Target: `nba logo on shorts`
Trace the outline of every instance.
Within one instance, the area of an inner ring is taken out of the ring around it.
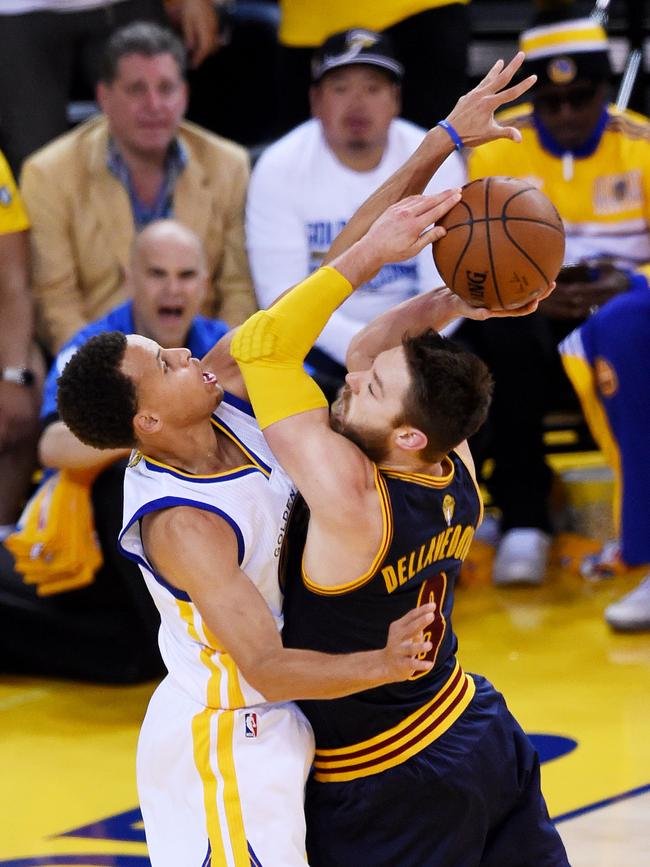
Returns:
[[[247,712],[244,717],[245,731],[245,737],[249,738],[253,738],[257,737],[258,730],[257,719],[257,714],[253,712]]]

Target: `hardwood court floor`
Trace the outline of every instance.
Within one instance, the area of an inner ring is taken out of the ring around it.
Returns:
[[[612,635],[601,618],[605,605],[632,587],[640,573],[596,584],[557,570],[551,573],[545,587],[497,590],[489,586],[459,588],[455,624],[460,640],[460,659],[466,670],[484,672],[502,691],[527,732],[534,737],[543,757],[543,783],[550,810],[565,841],[573,867],[638,867],[650,865],[650,635]],[[134,755],[138,728],[153,686],[110,688],[33,679],[0,679],[0,867],[73,867],[147,867],[149,863],[138,813],[134,774]]]

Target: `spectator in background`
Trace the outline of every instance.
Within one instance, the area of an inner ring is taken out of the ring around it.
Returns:
[[[41,599],[12,572],[5,557],[0,559],[0,636],[0,670],[42,674],[114,682],[130,682],[156,676],[163,671],[157,646],[159,618],[136,566],[117,552],[117,540],[122,518],[122,492],[124,471],[130,449],[96,450],[82,444],[57,416],[57,379],[72,354],[91,337],[106,330],[147,335],[166,348],[187,346],[195,356],[202,357],[227,330],[225,323],[197,315],[209,283],[205,253],[196,234],[174,220],[160,220],[149,225],[133,241],[127,283],[132,298],[76,334],[60,353],[48,375],[41,414],[44,427],[38,449],[44,467],[86,477],[90,472],[98,473],[92,487],[92,507],[104,561],[92,584]]]
[[[44,371],[42,358],[33,341],[33,315],[30,285],[28,237],[29,222],[18,193],[9,167],[4,157],[0,153],[0,322],[2,326],[0,341],[0,486],[0,542],[12,531],[29,489],[32,475],[36,462],[36,444],[38,436],[38,412]]]
[[[67,106],[73,95],[92,93],[99,76],[98,62],[105,41],[114,30],[136,20],[147,20],[166,23],[165,4],[162,0],[3,0],[0,4],[0,140],[14,172],[18,173],[24,158],[68,129]],[[216,46],[216,18],[211,0],[175,0],[168,5],[181,29],[193,66],[197,66]]]
[[[284,133],[307,118],[309,114],[307,95],[313,51],[331,34],[353,28],[362,28],[384,32],[392,41],[405,69],[403,117],[427,129],[449,113],[459,96],[466,90],[470,25],[467,6],[470,0],[358,0],[354,4],[343,0],[331,0],[327,3],[305,3],[300,0],[280,0],[280,132]]]
[[[219,315],[232,326],[242,322],[255,307],[244,242],[244,205],[249,169],[245,149],[181,120],[187,102],[183,45],[171,32],[153,23],[135,23],[114,33],[107,44],[97,96],[104,113],[41,149],[25,163],[20,184],[32,226],[32,251],[39,330],[48,350],[54,355],[84,325],[102,315],[125,297],[123,277],[134,233],[153,220],[174,216],[195,231],[204,245],[210,282],[203,308],[205,315]]]
[[[501,115],[521,131],[523,143],[495,142],[476,149],[469,157],[470,178],[507,173],[531,181],[551,198],[563,219],[567,235],[566,262],[576,265],[560,272],[555,290],[534,315],[521,320],[484,322],[479,330],[466,320],[455,335],[488,362],[495,379],[495,393],[488,425],[492,435],[486,449],[474,448],[481,457],[492,456],[496,465],[488,486],[494,502],[501,510],[501,539],[494,564],[493,579],[502,584],[542,582],[545,572],[552,530],[547,500],[552,476],[544,458],[543,418],[548,409],[571,409],[576,402],[556,352],[557,343],[600,305],[633,285],[647,286],[646,277],[637,270],[650,259],[650,122],[644,117],[607,104],[607,84],[610,71],[606,33],[593,19],[574,19],[555,13],[540,16],[537,26],[521,34],[520,46],[526,53],[525,72],[539,75],[530,104],[521,105]]]
[[[615,517],[620,537],[620,558],[628,566],[650,565],[650,462],[648,458],[648,433],[650,422],[650,296],[646,286],[641,286],[608,302],[561,343],[560,350],[565,368],[579,397],[592,433],[616,474]],[[650,572],[633,591],[606,607],[605,620],[617,631],[650,631]]]
[[[397,117],[400,109],[400,86],[403,70],[387,37],[370,31],[350,30],[330,37],[314,56],[311,102],[314,117],[266,149],[254,168],[247,205],[247,245],[259,306],[268,307],[287,287],[299,282],[318,268],[327,249],[359,205],[421,144],[425,131]],[[344,361],[349,341],[361,328],[382,311],[441,282],[428,249],[407,262],[385,266],[373,280],[361,288],[334,313],[308,357],[329,397],[345,376]],[[454,153],[437,173],[427,193],[463,185],[465,174],[462,160]]]

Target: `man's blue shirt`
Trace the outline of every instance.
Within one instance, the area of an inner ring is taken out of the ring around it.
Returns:
[[[136,333],[133,315],[133,301],[129,300],[115,308],[103,317],[87,325],[66,343],[56,357],[48,374],[44,388],[44,396],[41,411],[41,420],[46,424],[58,419],[57,402],[57,380],[66,364],[75,352],[92,337],[100,333],[110,331],[119,331],[126,334]],[[211,319],[196,315],[193,320],[184,344],[191,352],[194,357],[202,358],[228,330],[227,324],[221,320]]]

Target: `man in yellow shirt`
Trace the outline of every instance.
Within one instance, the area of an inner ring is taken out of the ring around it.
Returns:
[[[530,103],[519,105],[502,115],[522,132],[521,146],[506,141],[490,143],[474,150],[469,159],[470,178],[506,174],[527,179],[550,197],[563,219],[567,236],[566,263],[578,265],[561,271],[555,291],[532,317],[504,322],[487,322],[480,332],[467,321],[457,335],[484,358],[495,376],[496,390],[490,418],[492,435],[483,452],[494,459],[495,469],[489,484],[493,499],[502,512],[501,538],[493,573],[496,584],[537,583],[543,581],[552,530],[547,502],[551,475],[544,458],[542,417],[550,409],[578,409],[574,396],[559,362],[556,344],[609,298],[634,286],[647,284],[642,265],[650,259],[650,120],[607,104],[607,84],[610,72],[606,31],[592,20],[544,16],[520,37],[520,46],[526,53],[525,71],[539,75]]]
[[[33,315],[30,288],[28,242],[29,221],[16,187],[13,177],[4,156],[0,154],[0,294],[0,320],[3,326],[0,341],[0,476],[2,483],[0,490],[0,542],[11,532],[30,484],[30,478],[36,462],[36,444],[38,433],[38,415],[43,369],[42,360],[32,340],[33,330]]]

